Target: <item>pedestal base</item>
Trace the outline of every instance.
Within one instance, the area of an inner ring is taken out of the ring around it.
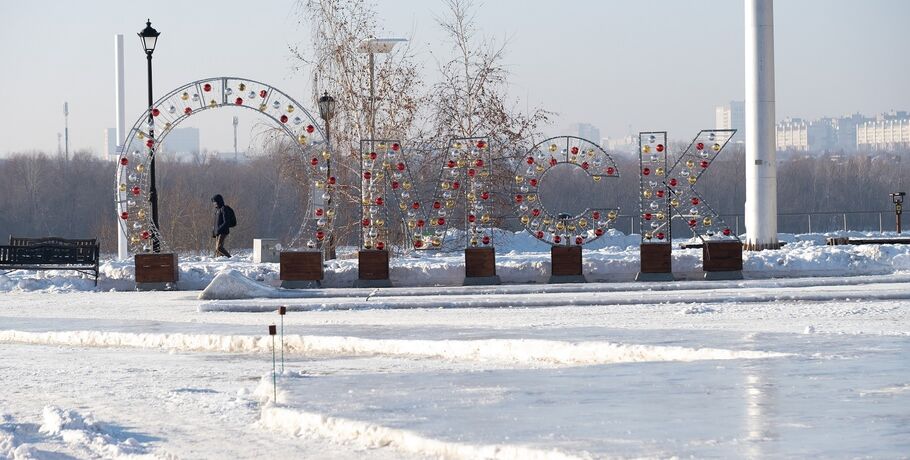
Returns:
[[[392,285],[389,279],[389,252],[386,250],[362,250],[358,252],[358,280],[354,282],[354,287],[391,287]]]
[[[298,289],[316,288],[320,287],[324,274],[322,255],[321,251],[297,251],[293,252],[281,252],[279,256],[281,288]]]
[[[139,290],[177,290],[176,284],[179,278],[179,273],[176,254],[170,253],[159,253],[157,254],[138,254],[134,256],[136,289]]]
[[[500,278],[496,275],[495,264],[495,250],[492,246],[482,248],[465,248],[465,276],[464,285],[496,285],[501,284]]]
[[[742,259],[743,245],[738,241],[720,241],[716,242],[706,242],[702,249],[703,255],[703,264],[704,276],[706,280],[731,280],[742,279],[742,271],[743,263]]]
[[[582,263],[582,246],[551,246],[551,276],[547,282],[555,284],[566,283],[583,283],[587,281],[583,274]]]
[[[635,279],[637,281],[673,281],[674,279],[672,272],[672,245],[668,243],[657,243],[653,244],[640,244],[640,270]]]

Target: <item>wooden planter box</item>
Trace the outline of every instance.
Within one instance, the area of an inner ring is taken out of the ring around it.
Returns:
[[[640,273],[672,273],[672,245],[668,243],[659,243],[657,244],[640,244]]]
[[[164,289],[171,288],[176,289],[176,284],[179,278],[179,272],[177,262],[177,255],[172,253],[159,253],[157,254],[138,254],[134,256],[135,270],[135,278],[137,289],[143,290],[154,289]]]
[[[389,252],[386,250],[362,250],[358,252],[358,275],[359,281],[389,281]]]
[[[299,252],[280,252],[279,256],[280,272],[279,280],[283,281],[321,281],[324,277],[324,269],[321,251],[301,251]]]
[[[703,270],[706,272],[741,272],[743,267],[742,244],[738,241],[725,241],[721,242],[708,242],[702,247],[703,259]]]
[[[495,249],[492,247],[485,247],[481,248],[465,248],[465,285],[472,285],[501,284],[501,281],[496,274],[495,259]]]
[[[551,283],[587,282],[583,275],[582,262],[582,246],[551,246],[551,276],[549,281]]]

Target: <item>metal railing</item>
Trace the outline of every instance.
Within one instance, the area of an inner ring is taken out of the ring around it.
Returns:
[[[881,233],[896,230],[894,210],[884,210],[880,211],[830,211],[799,213],[778,213],[778,233],[820,233],[856,231],[877,231]],[[617,217],[616,230],[632,233],[640,233],[638,214],[622,214]],[[745,231],[745,220],[743,214],[721,214],[720,216],[738,236]],[[674,235],[685,235],[690,233],[683,222],[679,222],[679,227],[674,229]]]

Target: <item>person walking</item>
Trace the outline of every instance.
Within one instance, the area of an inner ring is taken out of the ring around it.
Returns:
[[[214,222],[213,226],[212,237],[216,239],[215,246],[215,257],[223,256],[230,258],[231,254],[225,249],[224,244],[226,238],[229,233],[230,228],[236,226],[236,217],[232,208],[224,204],[224,199],[220,194],[216,194],[212,198],[215,208]]]

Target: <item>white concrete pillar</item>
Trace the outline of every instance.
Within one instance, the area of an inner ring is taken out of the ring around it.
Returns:
[[[746,191],[745,214],[746,233],[745,248],[749,250],[776,249],[780,247],[777,232],[777,181],[775,127],[775,93],[773,15],[773,0],[745,0],[745,105],[746,151]]]
[[[118,33],[115,37],[115,106],[116,146],[118,153],[124,144],[125,130],[125,103],[124,68],[123,35]],[[118,191],[122,179],[118,174],[115,178],[115,190],[117,190],[117,213],[116,219],[117,235],[118,259],[124,260],[128,258],[128,244],[126,230],[126,225],[120,218],[120,213],[127,210],[127,193]],[[120,159],[115,155],[116,161]]]

